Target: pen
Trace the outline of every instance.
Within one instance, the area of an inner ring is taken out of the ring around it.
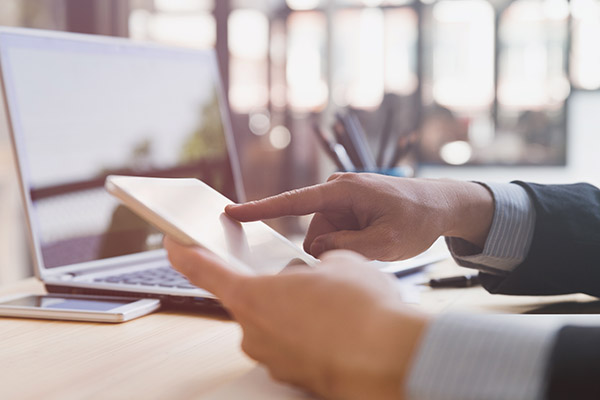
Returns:
[[[357,116],[349,109],[344,116],[350,140],[353,144],[353,146],[357,152],[363,166],[366,171],[373,171],[377,169],[376,162],[371,152],[368,142],[366,134]]]
[[[384,168],[385,164],[384,160],[386,155],[386,151],[390,138],[393,128],[393,112],[388,109],[382,130],[382,136],[380,140],[378,153],[377,158],[377,164],[380,168]]]
[[[407,135],[402,136],[397,140],[396,144],[392,158],[388,167],[391,168],[395,167],[398,162],[402,160],[412,149],[413,145],[416,144],[418,138],[417,133],[413,131]]]
[[[313,125],[313,131],[318,141],[327,155],[336,165],[339,170],[344,171],[348,171],[348,163],[344,160],[340,160],[339,151],[336,151],[335,147],[337,144],[325,137],[325,135],[321,128],[315,122]]]
[[[434,279],[428,280],[430,281],[423,284],[433,288],[462,288],[474,286],[478,285],[480,283],[478,274],[468,274],[466,275],[456,276],[444,278]]]
[[[344,171],[355,171],[356,169],[344,147],[340,143],[335,143],[332,148],[338,159]]]
[[[337,112],[336,115],[336,120],[333,126],[333,131],[335,135],[337,142],[343,146],[353,164],[356,168],[361,170],[365,168],[351,140],[349,131],[345,124],[344,118],[341,113]]]

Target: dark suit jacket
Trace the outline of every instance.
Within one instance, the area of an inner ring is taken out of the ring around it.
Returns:
[[[587,184],[557,185],[539,185],[515,181],[528,192],[536,211],[535,229],[529,253],[525,261],[506,277],[499,277],[481,273],[482,285],[492,293],[523,295],[548,295],[574,293],[585,293],[600,298],[600,189]],[[600,399],[600,327],[584,327],[566,326],[559,333],[549,361],[547,399]]]

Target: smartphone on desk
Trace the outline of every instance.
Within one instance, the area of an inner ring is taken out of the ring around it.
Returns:
[[[151,313],[160,307],[160,301],[156,299],[141,299],[118,297],[59,294],[36,295],[26,294],[22,294],[0,298],[0,316],[25,318],[82,321],[120,323]]]

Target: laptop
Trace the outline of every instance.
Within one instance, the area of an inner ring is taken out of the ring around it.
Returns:
[[[97,294],[160,298],[164,305],[191,306],[205,309],[219,306],[213,295],[196,287],[170,267],[162,246],[162,234],[107,194],[103,186],[106,176],[113,174],[158,177],[191,177],[200,179],[234,201],[244,201],[240,171],[214,50],[190,50],[129,41],[125,39],[24,29],[2,28],[0,32],[0,67],[4,98],[18,169],[36,275],[51,293]]]

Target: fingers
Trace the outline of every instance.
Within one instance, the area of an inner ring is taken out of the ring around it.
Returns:
[[[167,250],[169,259],[173,267],[184,275],[194,284],[212,293],[219,298],[225,303],[229,302],[231,298],[236,292],[234,288],[246,277],[229,269],[227,265],[218,257],[208,250],[198,247],[184,246],[169,237],[165,237],[164,242],[164,248]]]
[[[246,222],[280,217],[290,215],[304,215],[309,214],[329,208],[337,206],[339,201],[344,196],[340,196],[338,186],[330,183],[325,183],[282,193],[278,195],[255,201],[250,202],[243,204],[236,204],[228,205],[225,210],[228,215],[242,222]]]
[[[324,253],[331,250],[340,249],[351,250],[357,252],[370,259],[384,259],[388,258],[388,254],[382,254],[382,240],[382,236],[376,227],[370,226],[361,230],[342,230],[323,234],[315,238],[310,245],[310,252],[314,257],[319,257]]]
[[[303,245],[304,250],[308,253],[311,253],[310,248],[315,238],[324,234],[337,231],[339,229],[329,221],[324,214],[320,213],[316,213],[312,219],[309,226]]]

